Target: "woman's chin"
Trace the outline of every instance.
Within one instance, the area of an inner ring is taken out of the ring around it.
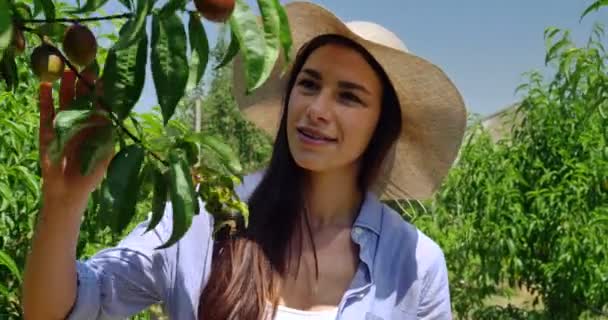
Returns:
[[[297,165],[302,168],[306,170],[314,172],[318,172],[325,171],[329,169],[327,161],[324,161],[315,157],[296,157],[294,159]]]

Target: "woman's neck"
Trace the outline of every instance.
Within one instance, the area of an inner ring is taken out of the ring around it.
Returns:
[[[358,213],[359,206],[362,200],[363,196],[358,187],[357,180],[356,170],[351,168],[342,170],[332,170],[331,172],[311,173],[307,180],[307,195],[306,199],[308,215],[310,220],[311,228],[317,230],[327,227],[350,227]]]

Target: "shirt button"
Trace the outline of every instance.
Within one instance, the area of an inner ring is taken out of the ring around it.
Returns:
[[[356,236],[360,236],[363,232],[362,228],[359,227],[355,227],[354,229],[354,233]]]

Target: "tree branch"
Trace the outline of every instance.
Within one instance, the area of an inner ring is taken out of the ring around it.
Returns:
[[[123,19],[130,18],[134,15],[131,13],[124,13],[120,14],[105,16],[96,17],[80,18],[68,18],[46,19],[29,19],[21,20],[21,22],[26,23],[49,23],[68,22],[75,23],[80,22],[97,21],[117,19]]]

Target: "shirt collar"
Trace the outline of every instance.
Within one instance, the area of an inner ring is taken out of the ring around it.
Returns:
[[[382,208],[382,204],[374,193],[369,190],[366,194],[357,218],[356,219],[352,227],[360,227],[372,232],[377,236],[379,236],[381,227],[382,216],[380,213]]]

